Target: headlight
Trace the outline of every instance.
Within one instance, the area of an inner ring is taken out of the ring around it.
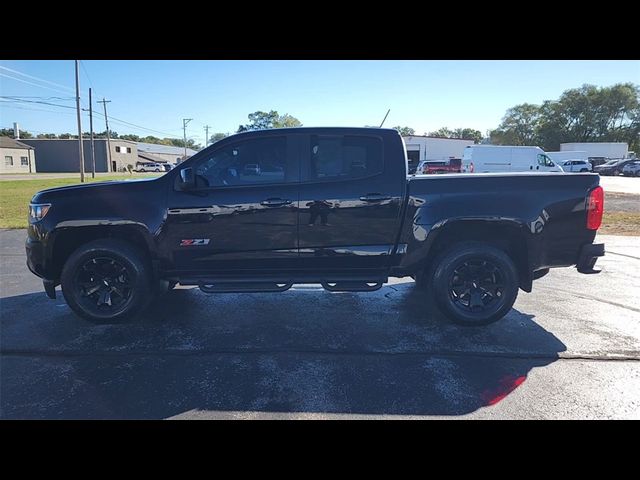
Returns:
[[[29,204],[29,216],[30,220],[35,221],[39,221],[46,216],[52,204]]]

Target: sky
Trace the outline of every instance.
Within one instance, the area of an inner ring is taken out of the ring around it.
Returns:
[[[640,61],[460,61],[321,61],[266,61],[142,61],[85,60],[80,63],[80,82],[82,105],[88,109],[88,88],[93,87],[94,131],[104,131],[103,105],[96,102],[106,97],[111,129],[119,133],[182,138],[182,118],[194,119],[187,125],[187,136],[204,145],[205,125],[210,125],[209,134],[217,132],[231,133],[248,121],[247,115],[258,110],[275,110],[295,116],[306,126],[354,126],[379,125],[389,108],[390,112],[384,127],[411,126],[418,135],[441,128],[470,127],[484,132],[497,127],[507,108],[522,103],[536,103],[557,98],[566,90],[586,83],[604,86],[625,82],[640,84]],[[0,127],[7,128],[18,122],[21,129],[36,133],[77,133],[75,106],[74,60],[20,61],[0,61]],[[87,111],[82,116],[83,131],[89,131],[89,119]],[[24,101],[48,102],[68,108]],[[19,97],[23,101],[7,100],[7,96]]]

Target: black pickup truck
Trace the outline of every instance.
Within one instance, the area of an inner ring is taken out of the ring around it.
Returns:
[[[596,258],[604,254],[604,244],[592,244],[603,214],[603,194],[598,175],[553,173],[493,174],[449,174],[420,177],[407,177],[407,157],[402,138],[395,130],[372,128],[297,128],[248,132],[228,137],[205,149],[159,178],[72,186],[39,191],[31,200],[26,248],[28,269],[43,279],[45,292],[53,299],[59,283],[68,304],[78,315],[95,322],[112,322],[135,316],[163,291],[176,285],[196,285],[206,293],[249,292],[283,292],[298,283],[320,283],[327,291],[374,291],[393,277],[412,276],[448,317],[461,324],[482,325],[498,320],[510,310],[520,288],[530,293],[533,281],[547,273],[550,267],[576,266],[580,273],[594,273]]]

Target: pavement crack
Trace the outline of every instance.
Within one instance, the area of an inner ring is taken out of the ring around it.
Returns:
[[[594,296],[576,293],[575,291],[570,291],[557,288],[553,288],[541,285],[535,287],[554,291],[564,293],[568,295],[587,300],[591,300],[629,310],[640,313],[640,308],[638,308],[626,305],[608,300],[604,300]]]
[[[621,256],[638,260],[640,260],[640,257],[629,255],[627,254],[623,254],[607,250],[606,249],[606,254],[611,254]]]
[[[521,360],[552,360],[615,361],[640,361],[640,351],[631,351],[624,353],[607,355],[607,354],[531,352],[497,352],[452,350],[404,351],[365,350],[361,351],[337,350],[326,349],[322,350],[280,349],[266,349],[203,349],[181,350],[151,351],[138,350],[124,351],[90,351],[80,350],[74,351],[58,350],[12,349],[4,349],[0,351],[0,356],[9,357],[57,357],[64,358],[145,356],[186,357],[218,355],[308,355],[337,356],[422,357],[481,358],[490,359]]]

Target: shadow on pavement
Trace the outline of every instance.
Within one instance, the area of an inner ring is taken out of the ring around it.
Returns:
[[[0,418],[159,418],[195,416],[198,412],[224,416],[230,412],[274,412],[392,415],[462,415],[497,404],[524,383],[531,369],[552,363],[566,347],[559,339],[533,321],[533,316],[513,309],[501,322],[482,328],[466,328],[452,325],[424,301],[412,282],[394,285],[370,294],[331,294],[315,288],[302,287],[282,294],[231,294],[208,296],[194,290],[177,290],[167,295],[136,323],[94,326],[74,316],[61,298],[50,302],[42,292],[0,299],[1,327]]]

